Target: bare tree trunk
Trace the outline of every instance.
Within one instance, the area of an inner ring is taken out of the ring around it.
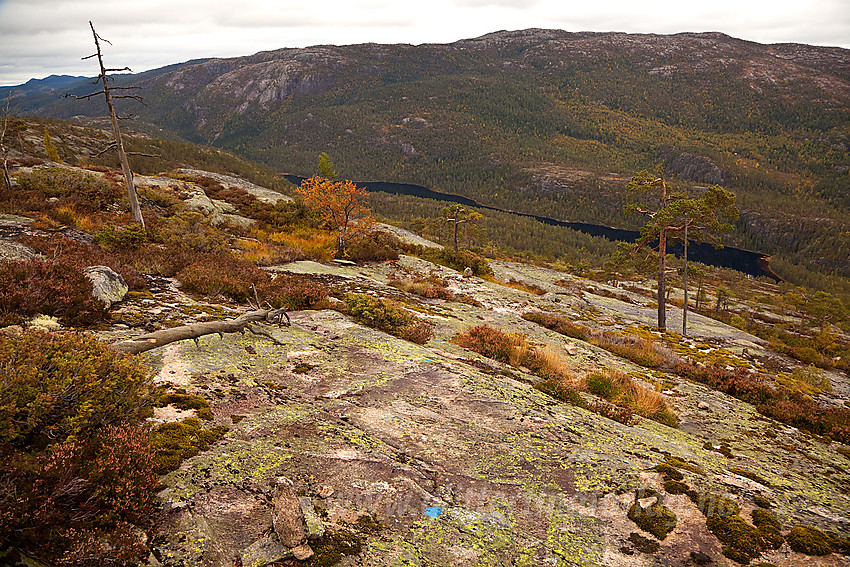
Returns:
[[[5,143],[5,139],[8,126],[8,119],[11,96],[11,90],[10,90],[3,114],[3,121],[2,132],[0,132],[0,153],[2,153],[3,173],[5,186],[10,190],[12,186],[8,168],[7,149]]]
[[[251,327],[253,323],[264,322],[281,322],[285,318],[287,327],[289,323],[289,318],[284,309],[261,309],[245,313],[233,319],[190,324],[157,331],[109,345],[115,350],[123,353],[136,354],[157,348],[179,340],[193,339],[197,341],[199,337],[210,334],[219,334],[222,338],[224,333],[231,333],[248,331],[271,338],[276,344],[280,344],[275,338],[268,333]]]
[[[657,305],[657,314],[658,328],[663,331],[666,329],[666,230],[662,228],[659,238],[659,265],[658,282]]]
[[[112,97],[109,87],[109,80],[107,74],[107,70],[104,65],[98,36],[90,20],[90,25],[94,38],[100,70],[100,78],[103,85],[106,100],[110,115],[116,147],[121,164],[130,206],[131,212],[135,221],[140,223],[144,229],[145,226],[134,185],[133,175],[130,169],[129,163],[126,152],[125,152]]]
[[[687,234],[688,224],[688,219],[686,214],[684,229],[684,294],[683,317],[683,323],[682,332],[683,336],[687,336],[687,326],[688,304],[688,238]]]

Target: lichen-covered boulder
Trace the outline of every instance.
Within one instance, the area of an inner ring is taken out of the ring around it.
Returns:
[[[102,301],[109,307],[114,303],[120,302],[124,297],[129,289],[122,276],[113,271],[112,269],[106,266],[91,266],[84,269],[85,274],[92,283],[93,289],[93,296]]]

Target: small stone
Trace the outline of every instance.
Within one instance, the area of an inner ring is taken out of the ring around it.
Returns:
[[[312,557],[314,553],[310,546],[306,544],[297,547],[290,550],[295,559],[300,561],[304,561]]]
[[[326,499],[332,497],[335,492],[333,487],[326,485],[322,485],[319,489],[317,493],[319,497]]]
[[[698,409],[702,410],[707,411],[711,409],[709,404],[704,401],[702,401],[698,403]]]
[[[575,344],[571,343],[567,343],[564,347],[568,355],[572,356],[576,356],[578,353],[578,348]]]

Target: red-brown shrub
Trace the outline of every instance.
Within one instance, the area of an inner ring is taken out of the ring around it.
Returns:
[[[92,285],[80,266],[63,260],[47,261],[36,258],[28,260],[8,261],[0,263],[0,320],[7,324],[16,323],[37,314],[57,316],[65,323],[71,325],[84,325],[93,323],[104,319],[107,312],[103,303],[92,296]]]
[[[321,283],[303,276],[284,274],[279,274],[275,277],[263,279],[257,286],[260,299],[270,304],[275,308],[285,307],[291,310],[298,310],[309,309],[319,302],[327,298],[330,293],[329,289]]]
[[[470,328],[465,332],[457,334],[452,340],[455,344],[504,363],[510,363],[514,348],[519,344],[519,338],[485,325],[480,325]]]
[[[19,338],[0,337],[0,452],[4,457],[0,462],[0,549],[15,548],[48,564],[92,564],[91,556],[102,564],[134,564],[145,548],[132,526],[145,526],[152,511],[157,482],[148,428],[139,425],[150,387],[148,371],[138,359],[118,354],[97,339],[74,333],[54,335],[29,331]]]
[[[210,297],[223,296],[238,303],[245,302],[249,297],[253,297],[251,286],[269,278],[268,274],[252,263],[226,254],[215,255],[211,254],[181,270],[176,277],[182,282],[184,290]]]

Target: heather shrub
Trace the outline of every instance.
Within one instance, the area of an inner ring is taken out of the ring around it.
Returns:
[[[347,259],[357,262],[397,260],[399,256],[399,251],[401,244],[398,238],[394,235],[389,233],[377,231],[370,233],[358,236],[351,240],[347,247]]]
[[[285,307],[290,310],[298,310],[309,309],[330,295],[330,290],[320,282],[300,275],[279,274],[261,281],[257,287],[260,298],[276,308]]]
[[[83,564],[90,556],[109,564],[132,564],[145,548],[132,526],[144,526],[154,509],[153,501],[158,479],[153,470],[153,454],[147,429],[140,424],[150,386],[148,371],[136,358],[118,354],[97,339],[74,333],[52,335],[29,331],[18,338],[0,337],[0,448],[5,458],[0,463],[0,548],[15,548],[46,563]]]
[[[29,172],[21,173],[17,177],[18,184],[26,191],[36,191],[45,197],[58,197],[63,204],[73,203],[79,211],[101,211],[120,197],[120,191],[110,183],[101,177],[87,173],[62,167],[37,168]]]
[[[226,254],[216,254],[206,256],[181,270],[177,275],[186,291],[209,297],[223,296],[238,303],[245,302],[248,298],[254,296],[250,286],[269,278],[268,274],[251,263]]]
[[[582,340],[588,340],[591,334],[590,329],[582,325],[573,323],[564,317],[540,312],[530,312],[523,314],[523,318],[566,336]]]
[[[229,250],[232,238],[227,232],[212,225],[207,217],[200,213],[189,211],[183,211],[166,219],[154,218],[148,222],[148,236],[151,241],[169,246],[186,248],[201,253],[219,253]]]
[[[511,359],[515,357],[515,349],[525,340],[517,335],[512,335],[485,325],[479,325],[470,328],[465,332],[457,334],[452,340],[455,344],[503,363],[511,363]]]
[[[37,314],[53,315],[60,318],[66,325],[84,325],[93,323],[104,319],[107,312],[103,303],[92,296],[92,285],[80,266],[62,259],[47,261],[34,258],[29,260],[7,261],[0,263],[0,324],[20,323],[25,319]]]
[[[358,323],[380,330],[403,339],[422,344],[430,340],[433,333],[433,326],[430,322],[420,321],[413,315],[407,312],[394,302],[375,298],[371,296],[362,294],[347,294],[344,300],[350,313]]]

